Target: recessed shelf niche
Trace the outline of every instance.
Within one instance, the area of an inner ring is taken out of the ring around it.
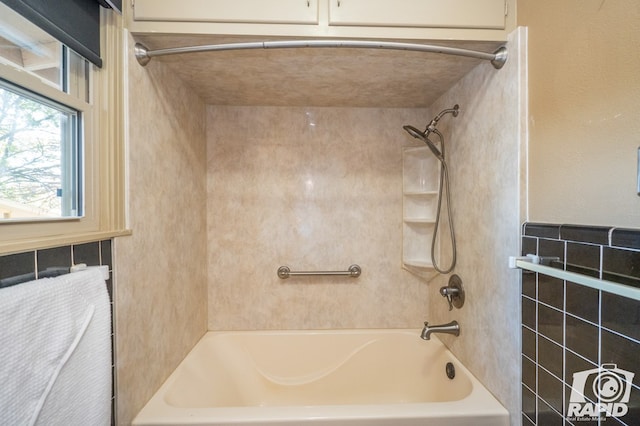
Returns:
[[[425,145],[421,147],[411,147],[403,149],[403,251],[402,260],[404,268],[419,275],[423,276],[434,271],[431,256],[431,248],[433,235],[435,228],[435,220],[437,209],[438,193],[440,174],[440,164]],[[438,243],[435,250],[438,250]]]

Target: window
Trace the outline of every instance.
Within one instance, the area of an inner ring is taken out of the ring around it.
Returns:
[[[72,217],[82,216],[82,148],[84,140],[82,130],[82,112],[56,100],[33,93],[22,87],[0,80],[0,220]],[[0,55],[6,63],[31,74],[65,94],[90,103],[88,62],[67,48],[55,39],[2,4],[0,22]]]
[[[81,202],[80,171],[81,134],[79,132],[79,112],[47,99],[29,93],[12,85],[0,81],[0,209],[3,219],[82,216]]]
[[[100,10],[101,43],[105,61],[102,68],[97,67],[0,2],[0,253],[58,244],[74,243],[124,234],[123,143],[122,111],[123,83],[121,54],[123,33],[121,17],[111,10]]]

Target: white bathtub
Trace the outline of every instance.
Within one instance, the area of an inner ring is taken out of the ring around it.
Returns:
[[[210,332],[205,335],[136,417],[133,425],[299,425],[458,425],[490,426],[509,425],[508,412],[470,373],[435,336],[429,341],[420,340],[419,330],[330,330],[314,331]],[[446,363],[453,363],[456,378],[449,379],[445,373]]]

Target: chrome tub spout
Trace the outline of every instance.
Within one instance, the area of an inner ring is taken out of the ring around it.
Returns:
[[[433,333],[440,333],[451,334],[459,337],[460,331],[460,327],[457,321],[453,321],[447,324],[439,325],[429,326],[428,322],[424,322],[424,327],[421,333],[421,338],[425,340],[430,340],[430,335]]]

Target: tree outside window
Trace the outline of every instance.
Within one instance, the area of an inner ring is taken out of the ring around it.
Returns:
[[[78,120],[78,113],[66,107],[4,83],[0,82],[0,219],[41,218],[50,218],[76,216],[80,214],[78,195],[79,191],[78,172],[79,167]]]

